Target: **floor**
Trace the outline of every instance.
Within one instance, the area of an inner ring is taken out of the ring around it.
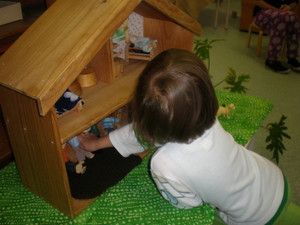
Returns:
[[[248,88],[247,94],[270,100],[274,105],[273,110],[262,125],[265,126],[269,123],[279,122],[282,115],[287,116],[286,123],[288,130],[286,131],[292,138],[283,140],[286,150],[280,158],[279,166],[286,176],[291,186],[294,202],[300,205],[300,181],[299,177],[300,163],[300,105],[300,73],[292,72],[287,75],[278,74],[268,69],[264,66],[265,57],[268,44],[268,37],[263,37],[262,53],[260,57],[255,57],[255,44],[257,35],[252,35],[252,47],[246,48],[247,32],[239,32],[239,22],[241,7],[241,0],[231,0],[229,24],[228,30],[224,26],[227,0],[224,0],[220,10],[218,27],[214,28],[214,17],[215,5],[212,3],[202,11],[198,19],[202,27],[202,32],[200,39],[207,39],[211,40],[218,39],[222,40],[214,43],[210,51],[211,65],[210,71],[213,83],[216,84],[226,76],[230,67],[234,69],[238,75],[244,74],[248,74],[252,77],[249,82],[244,85]],[[266,149],[266,144],[265,140],[268,135],[267,131],[262,126],[257,133],[253,150],[270,159],[272,158],[272,153]],[[224,82],[218,88],[225,87]],[[282,63],[286,59],[282,55]],[[237,16],[232,16],[232,12],[237,14]]]

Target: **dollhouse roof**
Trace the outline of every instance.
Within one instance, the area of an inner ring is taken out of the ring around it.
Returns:
[[[37,100],[40,114],[45,116],[58,99],[102,47],[124,20],[134,11],[146,17],[163,19],[171,21],[198,35],[200,34],[200,25],[192,18],[166,0],[75,0],[58,0],[11,46],[4,55],[0,57],[0,83],[7,87]]]

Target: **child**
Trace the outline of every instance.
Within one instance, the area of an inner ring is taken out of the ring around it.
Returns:
[[[221,218],[228,224],[247,224],[260,225],[277,220],[286,205],[287,189],[285,178],[279,168],[268,160],[236,143],[230,134],[224,130],[216,118],[218,107],[217,99],[206,68],[202,61],[192,53],[184,50],[170,49],[156,56],[146,67],[139,78],[132,104],[132,123],[112,132],[106,137],[100,138],[84,133],[79,136],[82,148],[90,151],[113,146],[125,157],[135,153],[139,153],[144,151],[145,142],[158,148],[151,160],[151,174],[162,196],[175,206],[183,209],[187,209],[208,203],[217,209]]]

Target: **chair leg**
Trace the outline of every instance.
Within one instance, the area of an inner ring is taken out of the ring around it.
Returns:
[[[227,0],[227,4],[226,17],[225,28],[228,29],[229,22],[229,18],[230,4],[230,0]]]
[[[249,25],[248,34],[247,46],[249,49],[251,41],[252,29],[252,24]]]
[[[263,32],[264,31],[260,30],[258,36],[256,50],[256,56],[259,57],[261,53],[262,42]]]
[[[215,14],[214,27],[216,28],[218,24],[218,17],[220,5],[220,0],[216,0],[216,5]]]

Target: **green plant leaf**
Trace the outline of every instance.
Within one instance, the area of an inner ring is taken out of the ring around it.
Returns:
[[[275,159],[277,164],[279,164],[279,159],[280,155],[284,155],[283,154],[286,149],[282,141],[283,141],[283,138],[287,138],[290,139],[292,138],[286,133],[282,131],[289,129],[285,126],[285,120],[288,118],[285,116],[283,114],[279,122],[277,123],[269,123],[266,128],[269,130],[269,134],[266,139],[267,144],[266,148],[273,153],[272,159]]]
[[[194,42],[194,50],[193,48],[195,55],[196,55],[204,61],[207,60],[207,62],[208,72],[210,69],[210,49],[212,48],[212,44],[218,41],[223,40],[221,39],[216,39],[212,40],[204,39],[205,40],[196,39]]]
[[[250,78],[250,75],[246,74],[242,74],[238,76],[235,70],[231,68],[229,68],[229,70],[228,74],[225,78],[225,82],[230,86],[228,87],[223,88],[226,89],[230,91],[230,92],[243,93],[247,93],[245,92],[249,89],[243,86],[244,81],[245,82],[248,82]]]

